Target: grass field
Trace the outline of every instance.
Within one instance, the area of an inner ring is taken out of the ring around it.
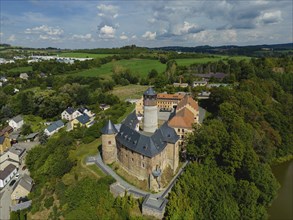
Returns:
[[[98,68],[94,68],[79,72],[75,73],[74,75],[91,77],[98,76],[105,78],[110,78],[111,76],[114,65],[119,65],[125,68],[128,68],[135,74],[142,77],[146,77],[150,70],[155,69],[159,72],[163,72],[166,68],[165,64],[160,63],[158,60],[140,59],[131,59],[129,60],[123,60],[113,61],[109,63],[105,64]]]
[[[118,97],[123,101],[128,98],[135,99],[140,98],[145,90],[149,87],[148,86],[136,85],[128,85],[126,86],[117,86],[111,91],[110,92]]]
[[[75,150],[70,151],[70,158],[77,161],[77,165],[68,173],[63,176],[62,180],[65,184],[69,185],[78,180],[75,178],[81,179],[85,177],[88,177],[96,179],[106,175],[102,171],[96,167],[96,165],[92,166],[86,166],[84,162],[86,157],[90,155],[96,155],[98,151],[98,147],[101,143],[101,139],[100,138],[88,144],[82,144],[78,146],[77,146]]]
[[[113,56],[115,54],[98,54],[82,53],[59,53],[61,54],[57,54],[61,57],[68,57],[83,58],[101,58],[109,56]]]
[[[47,126],[45,125],[44,124],[45,120],[38,116],[32,115],[26,115],[25,114],[24,119],[25,124],[27,124],[31,126],[33,132],[38,132],[45,128]]]
[[[177,64],[180,66],[187,66],[193,64],[201,64],[211,62],[215,62],[221,60],[225,61],[224,62],[229,59],[233,59],[237,61],[239,61],[243,59],[245,60],[249,60],[251,59],[250,57],[240,56],[213,56],[215,57],[198,58],[192,58],[176,59]]]
[[[32,71],[32,66],[27,66],[29,67],[21,67],[13,68],[7,71],[12,73],[19,72],[27,72]]]

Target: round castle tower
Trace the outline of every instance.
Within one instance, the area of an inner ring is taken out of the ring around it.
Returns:
[[[143,129],[145,132],[149,132],[153,133],[158,127],[158,118],[157,99],[157,95],[153,89],[154,88],[149,87],[144,93],[143,95],[144,109],[144,116]]]
[[[117,159],[117,152],[116,141],[115,137],[118,132],[117,130],[111,121],[109,120],[107,124],[103,127],[101,131],[102,133],[102,155],[104,163],[109,164],[110,164],[116,161]]]

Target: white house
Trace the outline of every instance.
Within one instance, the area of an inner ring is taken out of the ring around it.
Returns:
[[[22,115],[18,115],[18,116],[13,117],[15,118],[10,119],[8,123],[10,127],[11,126],[14,130],[17,130],[21,128],[23,126],[24,122],[22,117],[20,116]]]
[[[3,188],[14,176],[17,172],[17,167],[12,164],[9,164],[8,166],[3,169],[5,170],[1,170],[0,173],[0,188]]]
[[[70,107],[69,107],[61,113],[61,118],[69,121],[73,120],[79,116],[83,114],[81,113],[80,112],[75,110],[74,108]]]
[[[91,111],[86,108],[82,107],[77,109],[78,110],[73,109],[75,108],[69,107],[61,113],[61,118],[66,120],[71,121],[84,114],[86,114],[90,117],[93,117],[94,115]]]
[[[64,123],[60,120],[56,121],[50,124],[44,131],[44,133],[48,136],[50,136],[57,132],[62,128],[64,127]]]
[[[208,82],[207,80],[203,80],[199,81],[194,81],[193,83],[193,87],[204,86],[206,86]]]
[[[21,73],[19,77],[22,79],[27,80],[28,80],[29,77],[27,73]]]

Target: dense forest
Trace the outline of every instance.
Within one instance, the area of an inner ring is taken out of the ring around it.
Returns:
[[[234,89],[228,88],[217,88],[212,90],[210,99],[201,103],[211,114],[200,127],[196,127],[194,134],[190,136],[187,145],[188,156],[192,161],[181,178],[176,184],[169,197],[169,202],[167,206],[166,219],[267,219],[266,209],[275,197],[279,186],[269,166],[279,158],[280,161],[292,158],[293,150],[292,142],[293,138],[292,129],[293,122],[292,111],[293,107],[292,98],[292,72],[282,73],[274,73],[271,64],[267,59],[259,59],[250,61],[248,70],[239,72],[236,78],[240,82]],[[284,65],[292,65],[292,57]],[[284,62],[282,59],[275,59],[276,63]]]

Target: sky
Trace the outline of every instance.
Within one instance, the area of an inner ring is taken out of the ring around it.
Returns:
[[[208,0],[202,1],[196,0],[178,1],[162,0],[154,1],[150,0],[90,1],[85,0],[81,1],[73,0],[69,1],[55,0],[0,0],[0,14],[1,18],[0,33],[1,43],[6,43],[17,46],[34,47],[51,47],[75,49],[82,48],[111,48],[134,44],[140,46],[152,47],[169,46],[192,46],[209,45],[213,46],[228,45],[245,45],[268,44],[289,43],[293,42],[293,20],[292,16],[293,6],[293,1],[281,0]]]

